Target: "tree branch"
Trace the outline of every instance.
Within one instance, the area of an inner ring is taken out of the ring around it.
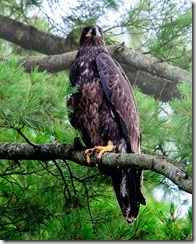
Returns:
[[[61,54],[48,56],[35,56],[23,57],[19,57],[19,61],[23,64],[26,72],[30,72],[36,67],[34,66],[39,66],[39,69],[37,69],[41,72],[45,70],[52,73],[60,72],[61,71],[70,69],[71,65],[72,64],[74,60],[76,55],[76,51],[71,51],[73,52],[69,52]]]
[[[138,166],[145,170],[151,170],[157,173],[164,175],[174,183],[181,189],[189,193],[192,193],[192,177],[171,163],[168,159],[144,154],[123,154],[109,153],[105,153],[102,158],[102,160],[97,163],[104,165],[108,167],[115,167],[122,166],[120,167]],[[17,160],[54,160],[59,159],[66,160],[70,160],[76,163],[84,166],[88,166],[92,167],[97,165],[93,163],[89,165],[86,161],[84,151],[76,151],[73,145],[57,143],[51,144],[40,144],[36,148],[32,146],[27,143],[0,143],[0,159]]]
[[[0,15],[0,38],[1,38],[8,41],[20,46],[28,50],[32,50],[49,55],[52,54],[57,54],[65,52],[70,51],[70,49],[67,44],[66,39],[41,31],[34,27],[30,25],[26,25],[20,22],[4,16]]]

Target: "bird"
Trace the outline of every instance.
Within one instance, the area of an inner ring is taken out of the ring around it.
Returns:
[[[86,146],[87,150],[85,151],[88,163],[90,163],[92,154],[96,152],[99,160],[105,152],[128,153],[141,153],[141,137],[138,110],[130,81],[123,70],[121,66],[109,53],[105,44],[102,27],[95,25],[91,25],[85,27],[82,31],[76,56],[70,70],[69,78],[72,86],[77,88],[77,92],[71,95],[69,99],[69,105],[72,110],[69,116],[71,125],[80,132],[81,137]],[[119,205],[126,220],[131,225],[138,216],[140,204],[147,205],[141,190],[143,182],[143,173],[141,167],[132,167],[124,168],[120,166],[119,167],[108,169],[107,173],[111,176],[113,186]]]

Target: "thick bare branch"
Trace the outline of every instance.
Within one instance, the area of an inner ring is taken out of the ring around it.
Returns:
[[[102,161],[98,162],[99,163],[109,167],[116,167],[120,166],[122,167],[135,166],[139,166],[145,170],[151,170],[157,173],[161,174],[165,176],[173,182],[181,189],[189,193],[192,193],[192,180],[191,176],[187,174],[179,168],[177,167],[165,158],[160,158],[156,156],[152,156],[144,154],[122,154],[124,155],[113,153],[105,153],[103,156]],[[57,159],[70,160],[78,164],[85,166],[95,166],[97,165],[93,163],[90,165],[86,162],[85,158],[84,151],[79,151],[75,150],[73,145],[62,144],[58,143],[50,144],[42,144],[34,146],[30,145],[26,143],[0,143],[0,159],[19,160],[53,160]]]
[[[19,61],[23,63],[25,68],[26,72],[31,72],[34,67],[35,69],[35,66],[39,66],[39,71],[42,71],[47,70],[48,72],[55,73],[61,71],[70,69],[72,63],[73,63],[76,53],[76,51],[72,51],[74,52],[69,52],[62,54],[47,56],[37,56],[21,57],[20,56]]]
[[[41,53],[50,55],[51,54],[57,54],[65,52],[70,51],[65,39],[48,33],[41,31],[34,27],[30,25],[26,25],[20,22],[4,16],[0,15],[0,38],[1,38],[8,41],[18,45],[24,48],[29,50],[33,50]]]

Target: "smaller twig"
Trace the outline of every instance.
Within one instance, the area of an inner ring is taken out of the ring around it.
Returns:
[[[75,178],[73,174],[69,165],[66,160],[63,160],[67,167],[69,174],[71,182],[71,183],[74,193],[75,197],[77,195],[77,191],[75,187],[73,179]]]
[[[64,195],[65,200],[67,200],[66,194],[65,193],[65,189],[66,189],[69,196],[70,201],[71,199],[71,193],[69,189],[69,187],[67,183],[63,173],[59,165],[56,161],[57,160],[53,160],[53,161],[61,176],[64,183],[64,187],[65,185],[63,193]]]
[[[16,128],[18,129],[14,128],[18,133],[18,134],[22,136],[28,144],[34,147],[35,150],[36,148],[36,151],[39,147],[39,145],[34,143],[29,140],[21,130],[20,128]]]
[[[96,236],[98,236],[97,229],[96,231],[96,227],[91,211],[90,204],[90,200],[88,199],[90,199],[88,191],[88,189],[85,183],[83,181],[83,184],[85,188],[86,195],[87,199],[87,206],[89,214],[92,224],[93,229]]]

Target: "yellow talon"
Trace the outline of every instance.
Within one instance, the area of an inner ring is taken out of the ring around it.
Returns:
[[[92,162],[91,157],[92,155],[93,157],[94,153],[98,153],[98,154],[97,158],[100,159],[101,159],[103,154],[106,152],[112,152],[115,146],[114,146],[113,142],[109,140],[108,143],[108,145],[106,146],[96,146],[93,148],[87,149],[85,150],[86,158],[87,163],[91,163]]]
[[[91,157],[92,156],[94,151],[95,151],[96,147],[88,149],[85,150],[86,158],[87,163],[91,163],[92,162]]]
[[[110,140],[109,139],[108,144],[107,146],[98,146],[96,147],[97,151],[99,151],[97,158],[100,159],[101,159],[103,154],[106,152],[112,152],[114,148],[114,145],[112,141]]]
[[[91,163],[92,161],[89,155],[87,154],[86,158],[87,162],[87,163]]]

